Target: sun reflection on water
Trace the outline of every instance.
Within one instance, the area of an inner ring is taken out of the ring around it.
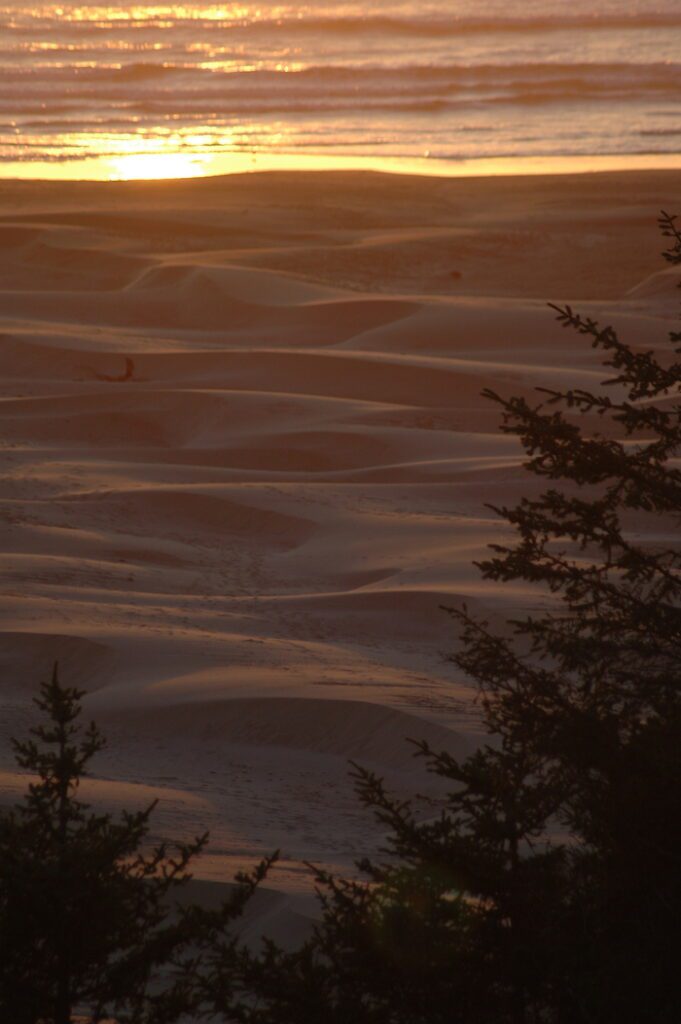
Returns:
[[[176,152],[170,151],[164,152],[136,152],[108,158],[107,162],[110,169],[109,180],[163,180],[181,178],[202,177],[206,172],[207,157],[192,153]]]
[[[29,17],[36,21],[56,18],[77,23],[82,22],[100,25],[121,23],[152,24],[156,27],[175,24],[179,21],[198,21],[224,23],[237,23],[247,19],[251,20],[264,18],[276,20],[297,11],[295,6],[287,5],[269,7],[265,13],[257,5],[245,3],[213,4],[196,3],[175,5],[161,4],[115,6],[104,3],[94,3],[78,5],[47,4],[34,5],[30,12],[24,12],[24,18]]]

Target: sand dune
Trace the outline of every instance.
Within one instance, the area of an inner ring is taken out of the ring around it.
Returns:
[[[206,742],[251,746],[286,747],[370,763],[384,767],[406,768],[412,763],[414,751],[408,740],[427,740],[436,749],[448,750],[453,753],[468,748],[465,740],[452,731],[397,710],[367,702],[344,700],[276,697],[272,698],[242,698],[193,704],[154,705],[103,714],[103,721],[118,724],[138,736],[172,738],[190,746]]]
[[[162,799],[168,806],[181,811],[206,809],[207,800],[167,787],[155,787],[137,783],[127,783],[116,780],[85,778],[79,788],[79,798],[88,803],[95,803],[106,811],[131,810],[136,811],[146,809],[152,802]],[[27,776],[23,773],[0,772],[0,804],[11,804],[20,798],[25,790]]]
[[[659,310],[660,303],[665,301],[678,303],[679,297],[678,290],[681,286],[681,274],[678,267],[671,267],[653,274],[629,291],[627,296],[630,300],[649,301],[654,309]]]
[[[358,299],[348,297],[337,303],[331,300],[290,305],[248,302],[234,295],[230,274],[224,275],[219,268],[173,264],[154,266],[131,278],[140,261],[128,265],[124,256],[100,258],[99,252],[83,250],[52,250],[43,246],[28,263],[31,268],[25,287],[3,293],[3,305],[7,312],[19,316],[29,313],[34,320],[87,322],[121,327],[172,328],[181,327],[191,331],[246,332],[250,337],[267,330],[270,343],[279,335],[289,338],[294,331],[297,344],[309,339],[318,343],[322,330],[329,344],[345,340],[353,335],[406,316],[418,307],[412,302],[374,298]],[[44,290],[37,294],[27,286],[44,262],[59,275],[56,281],[48,272]],[[91,267],[99,268],[102,262],[111,264],[104,273],[93,275]],[[78,288],[69,289],[69,275],[77,275]],[[78,253],[83,267],[77,266],[72,253]],[[266,298],[272,274],[261,295]],[[49,286],[58,284],[66,285],[54,292]],[[286,282],[279,282],[278,291],[283,291]],[[333,315],[342,304],[341,317]]]
[[[113,662],[111,649],[105,644],[80,636],[74,636],[25,632],[0,632],[0,670],[3,680],[3,694],[35,694],[38,682],[49,680],[55,662],[59,663],[63,675],[69,679],[71,685],[92,692],[105,684]]]
[[[537,385],[599,388],[602,375],[595,352],[554,322],[546,301],[567,302],[603,323],[613,323],[639,348],[664,347],[678,309],[678,272],[659,270],[658,208],[681,209],[678,179],[670,172],[525,179],[442,180],[360,174],[264,175],[190,182],[109,184],[8,182],[0,192],[0,390],[2,594],[0,798],[10,800],[26,780],[15,776],[8,739],[32,722],[31,696],[58,659],[64,681],[87,690],[86,707],[111,737],[88,793],[101,806],[133,806],[159,795],[157,833],[189,835],[209,827],[214,838],[198,874],[219,881],[279,845],[283,863],[243,928],[254,936],[266,925],[283,936],[309,929],[307,858],[344,868],[381,838],[357,804],[348,775],[348,758],[375,766],[402,796],[440,792],[413,760],[406,735],[464,753],[480,740],[472,687],[446,660],[457,636],[441,607],[465,601],[498,627],[539,598],[524,584],[495,588],[472,565],[505,533],[489,507],[537,492],[542,482],[524,475],[518,441],[499,432],[499,409],[480,395],[484,388],[538,402]]]
[[[73,512],[73,503],[86,505],[86,516],[92,520],[118,524],[128,530],[131,522],[140,523],[156,536],[174,536],[186,540],[195,532],[201,544],[217,545],[226,537],[235,536],[246,540],[251,539],[261,546],[294,547],[310,535],[312,527],[302,519],[231,501],[227,498],[193,491],[155,489],[146,491],[139,490],[123,492],[83,494],[73,497],[66,508],[67,516]]]

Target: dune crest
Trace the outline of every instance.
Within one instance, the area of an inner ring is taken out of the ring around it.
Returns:
[[[499,410],[480,395],[484,388],[538,402],[537,385],[599,387],[603,374],[596,355],[555,324],[545,302],[562,301],[617,329],[638,347],[663,346],[678,304],[677,272],[659,272],[658,209],[681,210],[678,175],[652,172],[501,179],[424,179],[362,173],[248,175],[201,181],[106,183],[5,182],[0,192],[0,512],[2,587],[0,772],[2,799],[17,790],[9,741],[33,722],[31,699],[57,659],[65,682],[87,690],[85,713],[99,720],[110,741],[87,794],[104,807],[160,796],[158,832],[189,835],[209,827],[214,841],[199,870],[203,879],[222,880],[278,845],[285,853],[272,885],[293,894],[311,886],[301,860],[346,867],[382,839],[357,804],[348,775],[348,758],[377,767],[399,794],[439,796],[405,737],[464,753],[478,742],[478,711],[471,688],[446,659],[457,640],[443,607],[466,601],[497,627],[539,599],[528,586],[491,587],[472,564],[505,535],[489,505],[511,504],[543,485],[525,474],[518,440],[499,433]],[[310,928],[305,905],[271,892],[254,911],[255,928]]]

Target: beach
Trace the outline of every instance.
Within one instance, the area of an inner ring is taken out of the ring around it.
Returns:
[[[529,588],[488,584],[474,565],[505,532],[492,508],[536,493],[539,483],[524,472],[520,443],[499,431],[500,409],[482,390],[540,400],[534,388],[599,387],[604,375],[596,352],[557,324],[547,302],[568,303],[642,348],[665,348],[679,313],[678,268],[665,270],[655,220],[660,210],[681,211],[681,177],[674,170],[595,174],[463,179],[348,172],[281,172],[162,182],[0,181],[0,351],[2,694],[0,799],[13,800],[26,784],[13,767],[9,737],[23,734],[36,716],[30,700],[57,660],[63,682],[86,690],[85,709],[110,739],[86,792],[101,807],[139,807],[159,797],[153,834],[185,837],[210,828],[211,842],[195,873],[206,882],[224,882],[274,848],[282,851],[263,914],[275,933],[308,907],[311,879],[305,860],[348,871],[356,857],[380,847],[381,833],[358,804],[348,774],[350,760],[373,767],[398,794],[439,797],[406,737],[464,754],[481,740],[475,691],[447,660],[456,638],[444,607],[465,603],[495,625],[542,600]]]

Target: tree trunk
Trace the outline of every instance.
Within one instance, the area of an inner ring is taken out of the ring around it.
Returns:
[[[57,991],[55,1001],[55,1005],[54,1024],[71,1024],[71,1001],[69,981],[67,975],[61,975],[57,981]]]

